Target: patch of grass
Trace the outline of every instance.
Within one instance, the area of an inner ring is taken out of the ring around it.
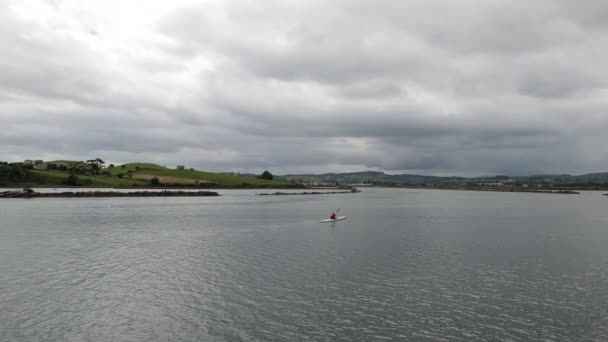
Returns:
[[[113,176],[99,176],[77,175],[80,182],[85,180],[89,180],[92,182],[91,186],[125,187],[129,187],[134,185],[139,186],[144,186],[148,184],[148,182],[139,180],[134,180],[126,178],[120,178]],[[44,177],[46,180],[47,185],[63,185],[69,174],[68,172],[58,171],[49,171],[33,170],[32,172]]]
[[[112,175],[125,174],[130,171],[135,171],[139,168],[141,170],[168,170],[167,168],[156,164],[150,163],[126,163],[128,164],[118,165],[111,168],[109,166],[106,170],[110,172]]]
[[[148,163],[130,163],[106,169],[113,175],[125,174],[125,178],[129,171],[136,174],[170,177],[203,181],[214,183],[218,186],[235,187],[242,187],[247,185],[253,187],[295,187],[293,183],[282,181],[258,179],[253,177],[238,176],[187,169],[185,170],[170,169],[156,164]]]
[[[154,169],[156,170],[147,169],[139,171],[142,173],[158,176],[167,176],[179,178],[183,178],[208,181],[218,184],[220,186],[238,187],[247,184],[253,186],[274,187],[272,186],[281,187],[287,187],[289,186],[293,187],[293,183],[282,181],[268,180],[260,179],[252,177],[238,176],[192,170]]]

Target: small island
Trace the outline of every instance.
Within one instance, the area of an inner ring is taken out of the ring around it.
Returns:
[[[76,198],[99,197],[191,197],[214,196],[219,196],[218,192],[210,191],[138,191],[130,192],[108,191],[59,192],[37,192],[30,189],[24,189],[20,191],[8,191],[0,192],[0,198]]]

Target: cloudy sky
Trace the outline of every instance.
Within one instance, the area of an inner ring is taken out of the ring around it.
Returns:
[[[608,2],[599,0],[510,1],[494,0],[338,0],[166,1],[90,0],[3,0],[0,5],[0,160],[43,159],[87,159],[98,156],[112,162],[148,161],[170,166],[181,164],[206,170],[258,172],[266,168],[276,173],[376,170],[440,175],[519,174],[546,172],[582,173],[608,170],[607,134],[608,114]]]

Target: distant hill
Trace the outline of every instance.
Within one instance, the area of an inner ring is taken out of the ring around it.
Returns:
[[[574,176],[575,179],[582,180],[594,181],[603,182],[608,182],[608,172],[601,172],[597,173],[591,173],[578,176]]]
[[[410,174],[387,174],[383,172],[370,171],[341,173],[309,174],[297,174],[277,176],[277,178],[305,183],[307,184],[332,185],[336,183],[343,184],[395,185],[409,185],[413,186],[426,185],[444,185],[485,183],[504,182],[534,183],[569,184],[592,184],[597,183],[601,184],[608,183],[608,172],[594,173],[579,175],[557,174],[541,174],[526,176],[511,177],[506,175],[486,176],[474,177],[434,176]]]
[[[591,182],[600,183],[604,183],[608,182],[608,172],[600,172],[596,173],[592,173],[580,175],[558,174],[542,174],[526,176],[516,177],[513,178],[522,181],[526,181],[545,180],[559,182],[581,182],[586,183]]]
[[[308,174],[290,175],[278,176],[275,178],[289,181],[293,181],[301,183],[326,183],[324,184],[347,183],[356,184],[367,183],[371,184],[373,182],[384,178],[385,176],[384,172],[368,171],[362,172],[340,173],[329,173],[314,175],[316,174]]]
[[[427,183],[439,183],[461,181],[465,179],[461,177],[442,177],[421,175],[407,174],[390,175],[383,172],[373,171],[365,171],[361,172],[340,173],[310,174],[303,174],[276,176],[281,179],[297,181],[305,183],[325,183],[329,184],[336,183],[363,184],[377,185],[390,184],[406,184],[417,185]]]

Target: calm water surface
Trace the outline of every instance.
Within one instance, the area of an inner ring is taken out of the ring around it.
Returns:
[[[362,341],[385,340],[443,341],[505,340],[608,341],[608,199],[600,193],[561,195],[382,189],[367,189],[356,195],[258,197],[255,191],[220,191],[224,196],[217,198],[120,198],[0,200],[0,341]],[[318,223],[336,206],[348,220],[333,224]]]

